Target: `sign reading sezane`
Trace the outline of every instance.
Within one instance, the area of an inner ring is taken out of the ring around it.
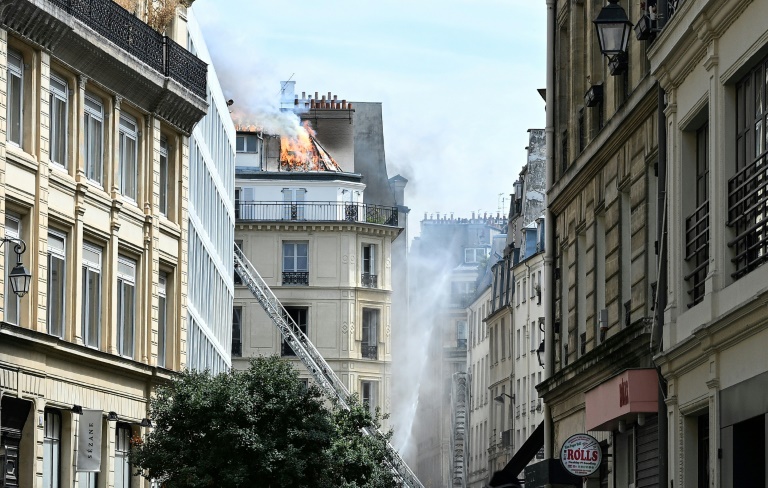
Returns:
[[[560,454],[561,462],[567,471],[577,476],[584,477],[592,474],[599,469],[602,461],[602,450],[597,440],[593,437],[587,434],[575,434],[570,437],[563,443]]]

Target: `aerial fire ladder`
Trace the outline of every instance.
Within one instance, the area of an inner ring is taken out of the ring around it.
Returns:
[[[234,246],[234,269],[244,283],[259,302],[281,333],[283,338],[290,346],[313,377],[315,381],[331,399],[336,399],[344,409],[349,410],[351,398],[350,393],[308,338],[289,315],[272,291],[237,245]],[[385,443],[388,456],[387,462],[402,484],[409,488],[425,488],[416,476],[389,442]],[[363,429],[364,434],[383,438],[383,434],[375,427],[371,426]]]

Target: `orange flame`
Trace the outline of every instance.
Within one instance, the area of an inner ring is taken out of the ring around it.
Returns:
[[[307,120],[302,123],[301,130],[296,138],[290,138],[285,136],[281,136],[280,143],[281,148],[280,155],[281,166],[287,170],[318,170],[318,164],[320,157],[316,147],[313,143],[313,138],[317,135]]]

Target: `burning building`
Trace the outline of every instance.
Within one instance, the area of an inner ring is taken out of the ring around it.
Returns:
[[[293,96],[293,82],[283,83],[283,111],[274,117],[285,119],[283,127],[270,127],[263,119],[237,125],[235,192],[236,241],[287,310],[349,390],[357,393],[371,409],[392,412],[392,379],[393,329],[403,321],[404,271],[407,208],[402,204],[406,180],[399,176],[389,179],[384,155],[381,104],[372,103],[351,104],[336,98]],[[295,360],[294,354],[245,287],[236,286],[233,332],[233,367],[247,367],[247,358],[264,354],[276,354]],[[311,377],[295,359],[303,377]]]

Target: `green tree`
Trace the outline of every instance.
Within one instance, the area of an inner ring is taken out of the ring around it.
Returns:
[[[324,486],[388,488],[398,486],[385,464],[386,449],[384,440],[361,435],[361,427],[379,424],[379,415],[372,416],[359,404],[347,411],[336,406],[328,408],[321,391],[315,385],[305,386],[290,362],[274,357],[253,358],[246,371],[232,371],[214,376],[206,372],[183,372],[169,386],[161,387],[150,401],[150,415],[156,427],[144,438],[134,443],[131,461],[144,477],[162,480],[165,488],[221,487],[310,487]]]

